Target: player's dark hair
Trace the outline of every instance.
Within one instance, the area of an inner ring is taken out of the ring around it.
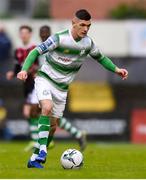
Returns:
[[[43,26],[41,26],[40,29],[40,33],[43,31],[49,31],[47,32],[51,33],[51,28],[49,26],[45,25]]]
[[[91,19],[91,16],[89,12],[85,9],[79,9],[81,10],[76,11],[75,16],[80,19],[83,20],[87,20],[87,21]]]
[[[30,26],[26,25],[22,25],[21,27],[20,25],[19,31],[24,30],[22,29],[26,29],[30,32],[32,32],[32,28]]]

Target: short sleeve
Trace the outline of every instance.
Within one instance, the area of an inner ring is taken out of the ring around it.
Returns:
[[[89,54],[93,59],[98,60],[103,57],[105,56],[101,53],[101,52],[99,48],[95,45],[95,44],[91,39],[91,48]]]

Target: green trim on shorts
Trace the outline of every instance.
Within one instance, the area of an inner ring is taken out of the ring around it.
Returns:
[[[62,83],[57,82],[51,78],[44,72],[40,70],[39,70],[37,74],[40,76],[45,78],[51,82],[60,90],[67,91],[69,86],[68,84]]]

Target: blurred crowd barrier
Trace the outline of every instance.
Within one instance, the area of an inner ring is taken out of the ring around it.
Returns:
[[[132,21],[127,20],[123,21],[108,21],[104,20],[106,21],[93,21],[92,24],[89,34],[104,53],[110,56],[140,56],[145,56],[146,54],[146,26],[145,21],[134,20]],[[45,24],[50,26],[52,30],[52,33],[62,30],[71,26],[71,21],[67,20],[21,20],[17,19],[19,20],[1,20],[0,23],[1,26],[4,26],[11,39],[13,43],[13,47],[19,43],[18,32],[19,26],[25,24],[30,25],[33,29],[33,40],[36,44],[40,42],[39,36],[38,35],[40,26],[44,25]]]

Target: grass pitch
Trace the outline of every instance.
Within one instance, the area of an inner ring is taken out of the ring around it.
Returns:
[[[105,144],[89,143],[87,148],[83,154],[84,156],[84,166],[79,170],[65,170],[61,167],[60,162],[60,157],[63,151],[69,148],[78,148],[77,142],[56,142],[55,148],[50,150],[48,158],[44,169],[28,169],[26,166],[28,160],[31,152],[27,153],[23,151],[28,142],[0,142],[0,178],[32,178],[39,179],[44,178],[48,179],[49,178],[61,178],[65,179],[74,178],[117,178],[132,178],[130,179],[139,178],[146,178],[146,145],[119,144]]]

